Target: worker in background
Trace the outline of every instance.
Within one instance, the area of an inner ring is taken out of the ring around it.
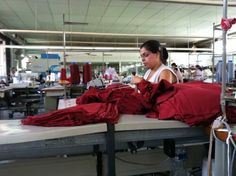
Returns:
[[[135,77],[136,75],[136,71],[134,70],[132,70],[130,75],[124,77],[126,78],[123,78],[123,82],[128,83],[130,83],[134,75]]]
[[[14,67],[12,67],[8,76],[8,82],[11,83],[12,83],[16,80],[17,73],[17,69]],[[13,80],[14,78],[14,81]]]
[[[183,76],[181,72],[176,63],[172,63],[171,66],[172,69],[175,73],[178,79],[179,83],[183,83]]]
[[[168,53],[166,49],[160,45],[159,41],[153,40],[149,40],[142,44],[140,48],[140,55],[142,59],[143,65],[148,68],[143,78],[142,78],[138,76],[133,76],[131,82],[135,84],[139,83],[144,79],[150,82],[154,83],[158,83],[162,79],[166,80],[171,83],[178,83],[178,80],[176,75],[172,69],[167,66],[166,67],[168,57]]]
[[[198,81],[203,80],[204,80],[204,74],[202,69],[201,66],[197,65],[195,67],[195,71],[193,73],[193,80],[200,80]]]
[[[44,84],[45,82],[46,77],[46,73],[45,72],[41,72],[38,77],[37,79],[36,77],[36,82],[37,80],[40,84]]]
[[[45,82],[48,86],[53,85],[54,85],[55,79],[55,73],[52,73],[51,70],[46,70],[46,82]]]

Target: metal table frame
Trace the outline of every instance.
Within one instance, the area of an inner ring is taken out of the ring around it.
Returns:
[[[101,175],[116,176],[115,155],[116,149],[127,148],[126,143],[136,141],[144,141],[144,145],[154,144],[166,139],[172,139],[176,141],[180,140],[184,143],[207,142],[208,138],[202,127],[189,127],[184,123],[176,121],[162,121],[155,119],[149,119],[142,115],[121,115],[121,119],[132,119],[132,121],[120,121],[116,124],[106,124],[106,130],[86,134],[84,131],[82,134],[61,137],[57,136],[45,139],[38,138],[38,140],[33,140],[32,135],[30,141],[19,140],[18,142],[14,142],[12,138],[8,143],[1,142],[0,145],[1,148],[0,153],[0,160],[14,159],[33,158],[63,155],[85,154],[94,153],[97,157],[97,175]],[[108,158],[106,165],[106,170],[102,170],[103,153],[106,153]],[[73,129],[81,128],[86,129],[84,125],[77,127],[73,127]],[[0,140],[4,141],[7,139],[0,136]],[[12,123],[10,119],[8,123]],[[87,127],[89,130],[89,125]],[[63,127],[67,129],[68,127]],[[1,123],[0,128],[1,130]],[[37,128],[41,127],[34,127]]]
[[[206,143],[209,141],[209,137],[207,136],[203,127],[189,127],[185,124],[181,122],[170,120],[161,121],[156,119],[146,119],[147,124],[150,125],[150,129],[145,129],[142,126],[142,121],[139,124],[135,119],[135,115],[123,115],[123,119],[127,117],[134,119],[133,124],[130,120],[127,124],[125,121],[123,125],[121,121],[120,123],[113,125],[108,123],[107,142],[107,146],[108,161],[107,165],[108,165],[107,175],[112,176],[116,175],[115,153],[116,149],[127,149],[128,145],[122,145],[125,143],[139,141],[144,141],[144,145],[148,146],[150,144],[155,145],[155,142],[159,144],[164,140],[169,139],[173,140],[177,143],[179,142],[183,144],[194,143]],[[169,128],[168,129],[168,124],[175,125]],[[130,125],[130,129],[126,127]],[[162,124],[159,127],[158,123]],[[140,121],[142,119],[140,115]],[[143,119],[146,118],[143,115]],[[154,125],[156,120],[156,126]],[[144,127],[145,123],[144,121],[143,125]],[[178,124],[173,124],[176,122]]]

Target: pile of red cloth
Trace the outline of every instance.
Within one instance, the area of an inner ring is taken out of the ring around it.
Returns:
[[[152,112],[150,112],[146,115],[147,117],[156,118],[163,120],[170,119],[174,119],[182,121],[190,125],[208,124],[221,114],[220,100],[221,86],[217,83],[205,83],[201,81],[197,81],[179,84],[172,85],[165,81],[162,81],[158,84],[151,84],[147,81],[143,81],[143,83],[139,85],[139,88],[146,98],[152,101],[153,105],[155,103],[154,107],[152,108]]]
[[[209,124],[211,122],[221,114],[220,101],[221,85],[216,83],[205,83],[201,81],[177,84],[172,84],[162,79],[157,85],[144,80],[137,85],[140,92],[138,92],[134,89],[126,85],[118,84],[110,86],[103,90],[95,88],[91,88],[80,97],[77,98],[75,107],[68,108],[41,115],[30,116],[22,120],[23,125],[57,126],[71,126],[103,122],[116,123],[119,118],[119,114],[145,114],[148,118],[169,119],[176,119],[191,125]]]

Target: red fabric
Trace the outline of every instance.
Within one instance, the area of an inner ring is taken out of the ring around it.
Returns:
[[[173,84],[168,83],[170,82],[165,81],[161,81],[157,84],[154,84],[149,82],[145,80],[143,80],[138,84],[137,85],[138,90],[139,88],[141,95],[142,93],[143,99],[147,100],[150,104],[151,104],[155,105],[157,100],[159,103],[166,100],[172,96],[173,96],[175,92]],[[165,96],[163,97],[159,97],[161,94],[165,94]],[[157,98],[158,97],[158,100]]]
[[[232,106],[227,106],[226,109],[226,113],[227,119],[229,123],[236,123],[236,108]]]
[[[88,63],[87,63],[83,65],[83,83],[86,84],[90,81],[92,80],[92,65]]]
[[[61,68],[60,80],[66,80],[67,79],[66,76],[66,69],[65,68]]]
[[[221,88],[219,84],[215,83],[204,83],[199,81],[179,84],[171,84],[163,79],[157,84],[153,84],[147,81],[143,80],[136,86],[140,89],[140,94],[130,87],[118,84],[110,86],[106,89],[102,90],[95,88],[91,88],[76,100],[77,106],[53,112],[43,115],[32,116],[22,120],[22,124],[46,126],[68,126],[85,124],[90,123],[106,122],[115,123],[117,122],[119,113],[130,114],[146,114],[146,117],[162,119],[174,119],[182,121],[192,126],[193,125],[207,124],[211,122],[221,114],[220,99]],[[235,117],[236,110],[227,111],[232,114],[231,116]]]
[[[146,81],[143,81],[137,86],[141,88],[143,94],[149,99],[157,104],[153,107],[153,111],[147,114],[147,117],[156,118],[163,120],[170,119],[174,119],[182,121],[190,125],[197,125],[210,122],[221,114],[220,103],[220,95],[221,89],[219,84],[214,84],[199,82],[201,81],[179,84],[171,84],[166,81],[161,81],[159,85],[153,84]],[[154,89],[156,93],[152,93]]]
[[[110,86],[109,86],[104,90],[100,90],[96,88],[91,88],[89,91],[85,92],[83,96],[77,98],[76,103],[76,104],[80,105],[81,104],[87,104],[93,102],[107,102],[116,104],[117,107],[119,111],[119,113],[126,114],[145,114],[150,107],[151,107],[149,103],[145,101],[141,95],[139,93],[135,92],[135,89],[134,89],[129,86],[121,84],[114,84]]]
[[[232,25],[236,23],[236,18],[226,19],[227,18],[222,18],[221,22],[221,26],[224,31],[225,31],[229,30],[232,26]]]
[[[103,122],[116,123],[118,120],[118,112],[117,108],[114,104],[108,103],[93,103],[89,104],[86,104],[72,107],[55,111],[45,114],[33,116],[28,116],[27,118],[22,120],[22,124],[27,125],[48,126],[74,126],[79,125],[96,123]]]
[[[117,102],[117,105],[119,113],[124,114],[145,114],[149,111],[151,111],[152,105],[147,102],[143,99],[142,95],[138,93],[134,93],[132,94],[126,94],[120,98]]]
[[[73,126],[92,123],[107,122],[111,123],[115,123],[118,121],[118,117],[119,113],[138,114],[144,114],[148,108],[148,105],[143,102],[141,96],[135,96],[135,90],[128,86],[118,85],[112,86],[104,90],[100,90],[96,88],[92,88],[83,94],[83,96],[77,98],[76,102],[77,106],[69,108],[59,110],[49,113],[41,115],[30,116],[23,120],[22,119],[22,124],[27,125],[50,126]]]
[[[205,85],[204,83],[199,83],[197,84],[184,84],[180,86],[176,84],[175,86],[176,90],[176,94],[167,101],[165,101],[169,103],[162,103],[157,107],[159,111],[160,115],[160,119],[162,119],[166,116],[173,117],[177,120],[180,120],[190,125],[197,125],[203,123],[209,123],[221,114],[220,101],[220,95],[221,89],[219,85],[215,84],[209,84]],[[169,106],[171,104],[175,112],[172,114],[170,114],[169,107],[166,112],[163,107]]]

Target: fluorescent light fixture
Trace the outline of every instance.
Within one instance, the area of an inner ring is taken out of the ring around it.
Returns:
[[[68,21],[64,21],[64,24],[69,25],[88,25],[88,23],[82,22],[76,22]]]

